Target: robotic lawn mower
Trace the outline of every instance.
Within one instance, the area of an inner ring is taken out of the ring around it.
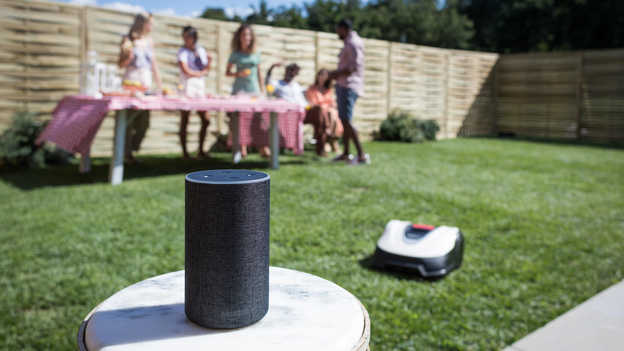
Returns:
[[[391,220],[386,226],[384,233],[378,241],[374,257],[374,265],[381,268],[399,268],[406,271],[415,272],[426,278],[439,278],[445,276],[462,264],[464,240],[462,234],[458,227],[442,226],[436,227],[427,225],[413,224],[407,221]]]

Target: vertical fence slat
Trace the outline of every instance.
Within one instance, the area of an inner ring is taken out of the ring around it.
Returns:
[[[491,116],[492,134],[496,135],[499,133],[496,122],[497,118],[498,100],[498,70],[499,66],[497,61],[492,70],[492,76],[491,83],[492,81],[491,92],[492,96],[491,113],[490,111]]]
[[[391,112],[392,104],[392,80],[393,76],[392,63],[392,52],[394,43],[390,42],[388,46],[387,63],[387,81],[386,106],[386,114],[389,114]]]
[[[576,119],[577,123],[576,128],[576,139],[581,140],[582,117],[583,111],[583,103],[582,99],[583,99],[582,93],[583,85],[583,53],[579,51],[578,55],[577,72],[576,71],[577,78],[576,102],[577,112]]]
[[[444,59],[444,72],[443,70],[444,78],[444,85],[445,89],[443,91],[443,115],[442,113],[443,121],[443,128],[442,126],[444,138],[449,138],[449,126],[448,122],[449,108],[449,95],[448,95],[450,79],[449,80],[450,57],[451,53],[447,52],[443,55]]]
[[[321,64],[320,49],[319,47],[320,43],[320,35],[317,31],[317,33],[315,33],[314,46],[314,73],[318,72],[321,68]]]
[[[225,67],[227,58],[225,56],[224,42],[223,38],[225,34],[225,30],[220,22],[217,26],[217,55],[215,68],[217,80],[217,84],[216,93],[219,94],[224,90],[224,73],[225,75],[224,67]],[[217,130],[221,133],[225,133],[225,115],[223,112],[219,112],[217,116]]]

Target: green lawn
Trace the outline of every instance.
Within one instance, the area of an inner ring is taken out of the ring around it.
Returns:
[[[320,162],[307,153],[304,157],[284,156],[280,171],[271,171],[271,264],[304,271],[329,279],[350,291],[364,303],[372,319],[372,350],[499,350],[624,277],[624,150],[489,139],[459,139],[423,144],[371,143],[364,145],[373,158],[372,166],[347,166]],[[73,165],[37,171],[1,171],[0,176],[0,292],[0,348],[14,350],[73,349],[80,320],[98,303],[125,286],[161,273],[184,269],[184,174],[194,170],[230,166],[227,154],[216,154],[212,161],[183,161],[176,155],[141,158],[142,164],[127,168],[127,181],[115,188],[107,184],[107,159],[96,159],[93,174],[79,175]],[[464,265],[446,278],[433,282],[371,269],[367,264],[386,222],[394,218],[437,225],[457,225],[466,234]],[[261,169],[266,165],[253,155],[242,167]]]

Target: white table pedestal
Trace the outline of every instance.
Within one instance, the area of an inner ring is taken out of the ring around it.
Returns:
[[[335,284],[313,275],[283,268],[270,267],[269,311],[265,317],[253,325],[237,329],[205,329],[189,321],[184,312],[184,271],[173,272],[148,279],[125,288],[104,301],[85,318],[78,333],[78,349],[92,351],[102,350],[115,351],[146,350],[227,350],[316,351],[367,351],[370,335],[370,323],[366,310],[352,294]]]

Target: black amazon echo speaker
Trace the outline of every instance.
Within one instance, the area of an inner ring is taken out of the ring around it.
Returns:
[[[251,324],[261,319],[268,312],[269,298],[269,253],[270,177],[267,173],[245,170],[209,170],[190,173],[185,177],[185,312],[188,319],[201,326],[209,328],[240,328]]]

